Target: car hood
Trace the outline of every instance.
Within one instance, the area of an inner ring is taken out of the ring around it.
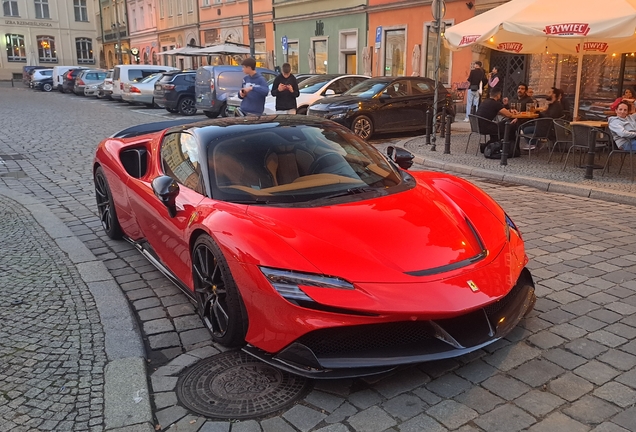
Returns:
[[[341,204],[310,208],[287,208],[250,206],[248,212],[251,216],[259,219],[284,241],[310,262],[324,274],[342,277],[352,282],[402,282],[409,279],[413,273],[425,274],[433,279],[443,277],[442,273],[456,265],[466,265],[483,253],[487,243],[498,251],[504,246],[505,238],[502,222],[484,208],[478,224],[495,227],[496,233],[476,234],[475,223],[447,196],[427,185],[418,183],[416,188],[382,197]]]

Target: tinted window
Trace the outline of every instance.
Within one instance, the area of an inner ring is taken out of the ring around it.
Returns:
[[[141,80],[140,83],[147,83],[157,78],[160,74],[154,73],[156,74],[150,75]]]
[[[352,88],[346,92],[346,95],[357,96],[363,98],[371,98],[387,86],[387,82],[379,82],[371,80],[365,80]]]
[[[185,82],[188,83],[194,83],[195,81],[195,75],[193,74],[188,74],[183,76]]]
[[[387,94],[392,97],[402,97],[410,95],[409,89],[409,85],[408,81],[395,81],[387,86],[387,87],[383,92],[383,94]]]
[[[46,76],[52,76],[52,70],[46,70],[41,72],[41,75]]]
[[[128,72],[128,80],[137,82],[141,79],[153,74],[157,73],[157,70],[153,70],[133,69],[129,69]]]
[[[86,79],[91,80],[96,80],[98,77],[97,73],[86,73],[85,76]]]
[[[163,141],[161,148],[161,156],[164,173],[172,178],[182,185],[204,195],[204,188],[197,142],[195,138],[191,135],[186,133],[174,133],[166,136]]]
[[[218,75],[216,85],[219,90],[231,90],[240,89],[244,75],[241,71],[225,71],[227,72],[222,72]]]
[[[412,82],[412,89],[414,94],[419,95],[424,94],[428,94],[433,92],[433,88],[429,83],[425,82]]]
[[[320,89],[333,79],[333,77],[316,76],[305,80],[299,84],[300,93],[309,93],[309,94],[318,92]]]

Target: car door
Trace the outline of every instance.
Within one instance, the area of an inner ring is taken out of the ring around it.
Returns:
[[[191,262],[187,234],[189,226],[196,217],[198,204],[205,198],[205,190],[200,161],[206,163],[205,155],[200,155],[196,138],[187,132],[175,132],[165,136],[159,148],[159,156],[162,173],[171,177],[179,184],[180,191],[176,199],[176,216],[170,217],[166,207],[154,194],[149,183],[135,187],[131,184],[129,188],[130,202],[144,236],[161,262],[186,284],[191,285]]]
[[[411,83],[411,90],[413,94],[412,105],[416,110],[412,113],[416,119],[416,127],[425,127],[426,123],[426,113],[428,109],[433,107],[434,95],[434,90],[433,83],[425,80],[413,80]],[[439,96],[441,101],[445,96],[445,94],[440,91]]]
[[[410,111],[410,104],[411,100],[410,89],[410,84],[408,80],[397,80],[391,82],[380,95],[377,108],[374,117],[376,131],[380,131],[401,130],[405,128],[410,128],[412,123]]]

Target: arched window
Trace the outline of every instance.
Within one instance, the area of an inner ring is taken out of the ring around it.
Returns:
[[[54,37],[50,36],[37,36],[37,41],[39,58],[40,62],[57,62],[57,57],[55,45],[55,41]]]
[[[80,64],[94,63],[94,60],[92,46],[92,40],[87,38],[76,38],[76,47],[78,62]]]

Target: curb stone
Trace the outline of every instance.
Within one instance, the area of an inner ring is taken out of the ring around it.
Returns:
[[[146,371],[146,356],[140,330],[131,311],[126,298],[106,267],[71,231],[67,226],[44,205],[34,198],[0,186],[0,194],[17,202],[24,207],[77,268],[80,276],[93,295],[105,334],[105,349],[108,361],[105,367],[104,397],[106,430],[110,431],[133,432],[154,431],[154,423],[150,402]]]

